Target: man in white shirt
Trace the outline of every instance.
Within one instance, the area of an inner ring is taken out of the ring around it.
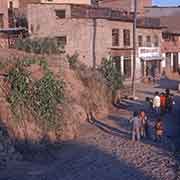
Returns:
[[[155,110],[155,112],[159,113],[160,111],[160,99],[159,92],[156,92],[154,97],[153,100],[153,107]]]

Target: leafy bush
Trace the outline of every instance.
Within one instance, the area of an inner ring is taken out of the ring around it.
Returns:
[[[32,39],[28,38],[24,39],[19,38],[21,39],[17,39],[15,44],[15,48],[21,50],[31,53],[42,54],[57,54],[62,53],[64,52],[63,47],[63,46],[59,44],[57,40],[54,38],[36,38]]]
[[[100,70],[107,82],[107,85],[111,88],[112,88],[113,91],[117,91],[116,90],[121,88],[123,84],[122,79],[121,73],[117,70],[116,66],[113,59],[112,58],[106,59],[108,58],[103,58],[103,59],[100,66]]]
[[[72,69],[76,69],[78,64],[77,65],[78,61],[78,56],[79,56],[77,52],[75,52],[72,56],[68,55],[66,56],[70,67]]]
[[[45,73],[42,79],[35,81],[31,81],[30,75],[25,67],[36,62],[40,63],[39,65],[44,67],[46,63],[43,63],[43,60],[39,61],[34,59],[30,59],[27,61],[23,61],[19,62],[12,68],[8,74],[7,80],[11,83],[10,92],[7,98],[8,102],[10,103],[12,112],[15,116],[15,120],[23,120],[23,114],[26,110],[31,113],[41,126],[42,124],[45,129],[49,129],[56,128],[59,124],[59,118],[60,112],[57,113],[57,108],[58,104],[62,104],[64,101],[64,88],[65,84],[63,80],[55,80],[54,76],[49,70],[45,69]]]
[[[31,93],[29,98],[30,104],[30,105],[33,110],[42,121],[42,124],[46,125],[46,127],[50,128],[57,127],[58,125],[58,115],[56,112],[56,108],[58,104],[62,104],[64,99],[64,81],[61,81],[55,80],[52,73],[46,73],[43,78],[35,83],[33,85],[30,93]]]

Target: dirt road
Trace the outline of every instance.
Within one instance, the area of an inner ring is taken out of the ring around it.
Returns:
[[[171,140],[175,140],[179,134],[179,115],[180,95],[176,94],[175,98],[177,103],[173,114],[167,114],[164,118],[166,129],[166,137],[163,143],[155,143],[153,140],[153,127],[154,119],[150,119],[150,126],[151,138],[140,142],[131,142],[131,126],[128,120],[135,109],[139,109],[144,107],[144,99],[147,95],[151,97],[156,90],[162,91],[163,89],[157,87],[143,86],[137,90],[137,94],[140,99],[137,101],[124,101],[124,106],[128,109],[120,109],[113,112],[107,117],[101,120],[96,120],[93,124],[86,122],[81,129],[81,137],[72,142],[66,142],[61,148],[54,150],[48,152],[50,153],[42,157],[42,154],[38,154],[35,159],[28,162],[20,162],[10,165],[4,170],[0,170],[0,180],[177,180],[177,164],[172,152],[171,151],[173,146]]]

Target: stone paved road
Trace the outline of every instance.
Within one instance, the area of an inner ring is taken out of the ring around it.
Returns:
[[[21,162],[17,164],[12,164],[8,166],[6,170],[0,170],[0,180],[177,180],[176,173],[176,162],[171,153],[167,141],[163,142],[166,144],[158,144],[153,142],[152,139],[133,143],[131,139],[130,125],[128,120],[130,117],[133,110],[143,108],[144,104],[143,100],[146,95],[152,95],[153,92],[160,88],[151,88],[148,86],[138,89],[138,95],[140,98],[137,102],[131,101],[125,102],[128,106],[128,111],[125,109],[121,109],[114,112],[106,118],[102,120],[96,120],[94,124],[86,123],[81,130],[82,131],[81,136],[76,141],[68,142],[53,154],[53,158],[51,159],[45,157],[42,161],[33,160],[30,162]],[[178,133],[178,109],[171,116],[167,115],[165,119],[166,129],[166,136],[171,139],[177,137]],[[177,103],[176,108],[180,102],[178,96],[176,97]],[[153,128],[153,118],[150,122]],[[152,127],[151,129],[151,135],[153,135]]]

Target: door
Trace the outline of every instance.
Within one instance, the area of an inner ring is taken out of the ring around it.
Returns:
[[[178,72],[178,53],[173,53],[173,72]]]
[[[0,28],[3,28],[4,26],[3,18],[3,14],[0,14]]]
[[[171,68],[171,53],[166,53],[166,67],[169,71]]]
[[[128,79],[129,78],[131,78],[131,57],[124,57],[124,63],[123,61],[124,65],[124,77]]]
[[[119,56],[115,56],[114,58],[113,56],[113,60],[115,64],[117,70],[121,75],[121,57]]]

